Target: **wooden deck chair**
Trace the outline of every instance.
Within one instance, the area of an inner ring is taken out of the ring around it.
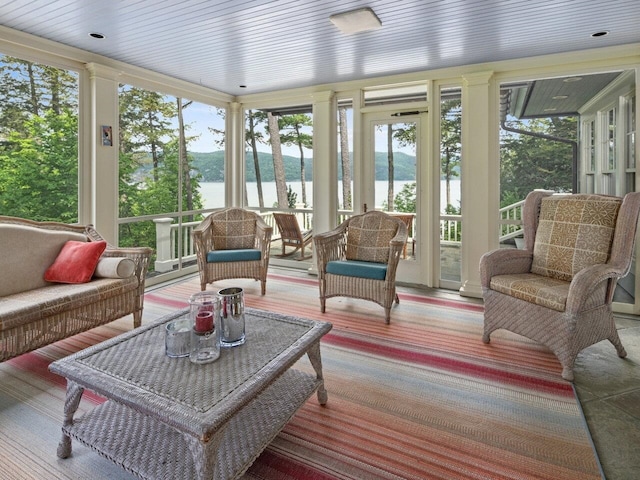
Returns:
[[[302,260],[310,258],[311,254],[305,256],[305,248],[312,240],[313,234],[312,230],[301,232],[296,215],[292,213],[278,213],[274,212],[273,214],[279,231],[282,243],[282,253],[279,257],[283,257],[293,255],[299,248],[301,251],[301,257],[296,260]],[[286,254],[286,246],[294,247],[294,250]]]
[[[407,258],[407,245],[412,242],[412,255],[415,255],[415,242],[413,232],[413,228],[414,214],[409,213],[407,214],[394,213],[390,213],[390,215],[400,219],[404,222],[407,227],[409,237],[403,249],[403,253],[402,258],[405,259]]]

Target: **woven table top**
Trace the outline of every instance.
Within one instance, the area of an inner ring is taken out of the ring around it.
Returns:
[[[50,366],[51,370],[88,389],[127,405],[143,413],[147,413],[176,428],[200,436],[212,432],[274,381],[303,355],[331,329],[331,324],[250,309],[246,309],[246,344],[231,348],[222,348],[220,358],[213,363],[201,365],[191,363],[187,357],[171,358],[165,355],[165,323],[189,314],[187,308],[164,317],[152,323],[57,361]]]

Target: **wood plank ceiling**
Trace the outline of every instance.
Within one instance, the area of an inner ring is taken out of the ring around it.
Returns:
[[[278,90],[403,73],[640,42],[640,0],[628,0],[350,0],[116,0],[1,0],[0,5],[0,25],[38,36],[234,95]],[[382,29],[345,36],[329,20],[330,15],[362,7],[371,7],[382,21]],[[608,30],[609,35],[593,38],[592,33]],[[106,36],[100,40],[88,36],[92,31]]]

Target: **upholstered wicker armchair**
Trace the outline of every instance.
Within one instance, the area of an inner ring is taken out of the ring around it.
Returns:
[[[640,206],[640,193],[631,193],[622,198],[609,196],[584,194],[551,196],[547,192],[533,191],[525,199],[523,215],[525,250],[501,249],[486,253],[480,260],[480,271],[485,305],[483,342],[489,343],[491,332],[502,328],[530,338],[547,346],[558,358],[563,368],[562,377],[573,382],[573,370],[575,359],[581,350],[607,338],[615,347],[619,357],[624,358],[626,354],[617,332],[611,308],[617,280],[629,273]]]
[[[390,324],[390,313],[393,302],[400,303],[396,291],[395,280],[398,263],[407,239],[407,228],[404,222],[383,212],[372,211],[364,214],[354,216],[346,220],[334,230],[314,236],[314,246],[316,251],[319,280],[321,311],[325,312],[327,298],[342,296],[369,300],[377,303],[385,309],[385,323]]]
[[[257,213],[240,208],[230,207],[213,213],[203,220],[193,231],[193,236],[200,278],[201,290],[206,290],[206,284],[219,280],[237,278],[252,278],[261,282],[261,292],[263,296],[266,291],[266,283],[269,259],[269,247],[273,228],[268,226]]]

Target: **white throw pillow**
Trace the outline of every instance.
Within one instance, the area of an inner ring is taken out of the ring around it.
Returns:
[[[104,257],[99,260],[93,277],[104,278],[127,278],[133,275],[135,271],[135,264],[132,259],[124,257]]]

